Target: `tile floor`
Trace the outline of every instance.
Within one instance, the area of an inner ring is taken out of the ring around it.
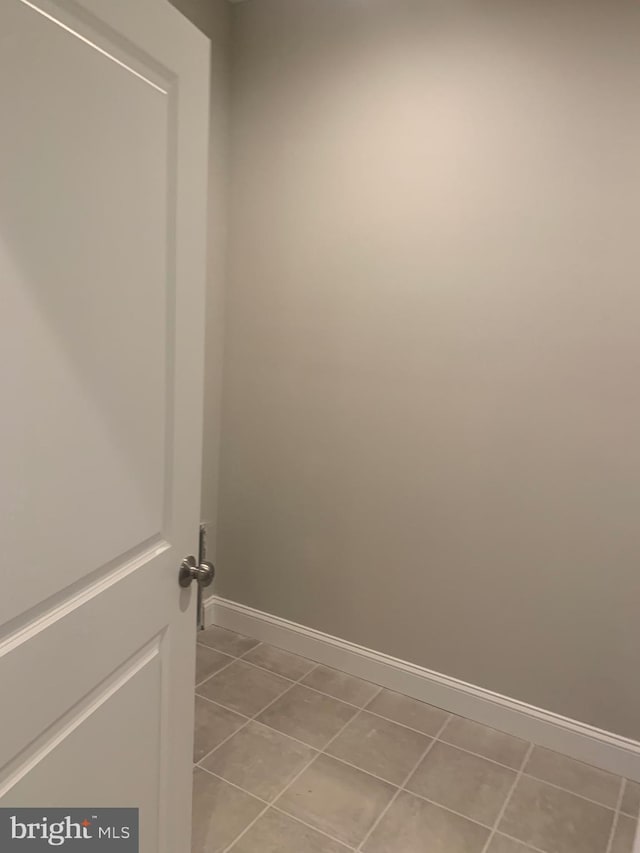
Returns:
[[[353,677],[214,626],[198,635],[197,660],[193,853],[348,853],[607,853],[631,853],[640,804],[640,785]]]

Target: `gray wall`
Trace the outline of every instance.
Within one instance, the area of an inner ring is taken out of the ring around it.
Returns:
[[[226,271],[228,178],[229,96],[230,32],[231,7],[227,0],[172,0],[172,4],[196,25],[211,41],[209,189],[208,217],[209,221],[209,233],[207,258],[206,351],[204,403],[204,429],[202,495],[202,519],[207,522],[210,534],[208,540],[209,556],[212,560],[215,556],[218,498],[221,391],[223,351],[224,296]]]
[[[619,733],[640,737],[640,570],[640,364],[639,147],[640,6],[620,0],[501,0],[441,2],[437,0],[252,0],[233,9],[230,261],[223,411],[218,594]]]

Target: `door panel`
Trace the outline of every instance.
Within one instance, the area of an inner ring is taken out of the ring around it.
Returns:
[[[125,666],[103,688],[93,694],[57,726],[52,738],[38,745],[28,763],[16,770],[16,778],[12,779],[10,805],[30,807],[35,801],[53,807],[67,808],[70,803],[78,803],[79,807],[120,807],[123,802],[139,804],[141,820],[140,833],[148,849],[158,849],[158,824],[155,818],[159,808],[159,762],[161,687],[161,654],[157,643]],[[127,746],[118,735],[122,729],[136,736]],[[51,779],[58,779],[59,783],[52,789]],[[67,772],[70,766],[74,766],[74,774]]]
[[[19,36],[3,44],[0,101],[3,105],[0,252],[6,310],[12,319],[3,344],[9,358],[3,359],[13,404],[7,412],[1,448],[3,481],[19,487],[11,502],[15,515],[7,547],[17,553],[26,541],[36,554],[66,553],[61,571],[41,577],[38,563],[26,561],[19,586],[0,602],[0,622],[22,612],[46,595],[70,584],[136,546],[163,535],[167,406],[167,303],[174,284],[167,275],[167,202],[169,175],[176,165],[168,162],[168,96],[18,0],[8,0],[3,27]],[[41,473],[37,483],[30,483],[29,471]],[[29,165],[27,170],[12,168],[19,161]]]
[[[80,705],[85,697],[98,687],[107,683],[128,660],[164,631],[165,616],[154,607],[145,604],[149,590],[156,581],[157,561],[146,554],[126,567],[53,609],[8,638],[3,645],[4,654],[1,665],[3,696],[10,696],[21,711],[10,727],[0,725],[0,766],[8,771],[10,764],[23,764],[30,745],[55,722],[61,719],[69,709]],[[34,688],[46,701],[33,701]],[[0,797],[4,789],[0,780]]]
[[[0,521],[0,557],[4,591],[0,600],[0,683],[3,695],[0,725],[0,806],[139,806],[143,853],[188,851],[189,836],[196,589],[180,589],[176,578],[181,558],[197,551],[200,497],[208,81],[208,41],[162,0],[7,0],[0,5],[0,102],[3,118],[0,154],[0,380],[5,399],[0,426],[0,477],[3,505]]]

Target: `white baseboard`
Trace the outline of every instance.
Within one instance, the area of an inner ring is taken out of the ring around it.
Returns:
[[[211,596],[205,603],[205,621],[207,626],[214,624],[246,635],[409,696],[467,718],[568,755],[576,759],[640,782],[640,743],[501,695],[485,689],[306,627],[287,620],[217,596]]]

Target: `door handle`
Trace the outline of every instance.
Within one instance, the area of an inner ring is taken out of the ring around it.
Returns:
[[[211,562],[204,560],[198,564],[195,557],[191,555],[182,560],[179,571],[179,585],[184,588],[188,587],[195,580],[200,588],[208,587],[213,581],[215,574],[215,567]]]

